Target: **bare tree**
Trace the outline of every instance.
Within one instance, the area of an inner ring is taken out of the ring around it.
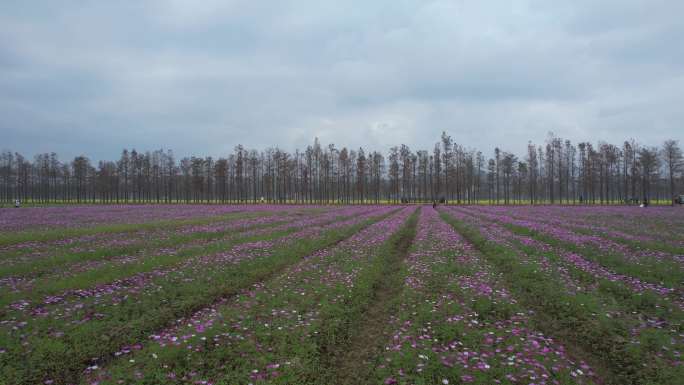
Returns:
[[[635,140],[625,141],[619,147],[603,141],[595,145],[581,141],[577,146],[550,133],[544,145],[528,144],[524,160],[496,146],[491,159],[485,159],[482,152],[455,143],[444,131],[432,150],[413,150],[407,145],[391,147],[387,160],[379,151],[339,149],[332,144],[322,145],[317,139],[303,151],[289,152],[277,147],[260,151],[237,145],[232,153],[217,156],[191,156],[176,160],[172,152],[161,150],[141,152],[124,149],[117,161],[97,160],[94,168],[85,156],[76,157],[73,161],[61,163],[55,153],[40,153],[31,158],[9,151],[0,152],[0,202],[8,202],[16,198],[44,203],[58,201],[138,202],[257,203],[261,201],[284,203],[339,203],[422,202],[441,200],[451,203],[476,203],[483,199],[504,204],[519,203],[524,200],[530,203],[595,203],[612,204],[636,197],[657,201],[659,197],[675,194],[682,177],[682,152],[676,140],[666,141],[661,148],[642,147]]]
[[[653,178],[657,176],[659,163],[657,148],[642,147],[639,152],[639,163],[641,167],[642,181],[642,194],[644,201],[650,201],[651,197],[651,186]]]
[[[680,172],[682,165],[682,151],[677,140],[666,140],[663,145],[662,150],[662,157],[668,172],[669,182],[669,194],[672,199],[675,195],[675,177]]]

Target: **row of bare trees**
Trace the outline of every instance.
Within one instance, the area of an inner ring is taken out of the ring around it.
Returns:
[[[287,152],[276,147],[260,151],[237,145],[232,153],[219,158],[191,156],[177,160],[171,150],[144,152],[124,150],[118,160],[92,162],[85,156],[78,156],[69,162],[61,162],[55,153],[38,154],[31,160],[10,151],[0,152],[0,202],[8,203],[18,199],[42,203],[70,202],[135,203],[141,202],[232,203],[388,203],[441,201],[448,203],[531,203],[598,203],[602,204],[631,203],[645,200],[670,202],[674,195],[684,193],[682,152],[676,140],[668,140],[659,148],[640,145],[633,140],[617,145],[601,142],[595,145],[588,142],[575,144],[551,134],[542,145],[528,144],[527,153],[520,157],[497,147],[488,159],[482,152],[464,147],[444,132],[432,150],[413,150],[405,145],[391,148],[386,157],[381,152],[321,145],[317,139],[303,151]]]

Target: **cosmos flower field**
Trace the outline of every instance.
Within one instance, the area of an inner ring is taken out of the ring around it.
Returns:
[[[684,335],[684,210],[670,207],[476,206],[433,206],[152,205],[148,206],[82,206],[0,209],[0,384],[395,384],[682,384]]]

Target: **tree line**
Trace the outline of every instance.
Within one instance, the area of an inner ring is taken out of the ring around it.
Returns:
[[[526,154],[518,155],[496,148],[487,157],[480,151],[457,144],[448,133],[444,133],[431,150],[413,150],[406,145],[393,147],[386,153],[321,144],[317,139],[303,151],[286,152],[276,147],[259,151],[238,145],[232,153],[218,158],[193,156],[176,159],[172,150],[140,151],[124,149],[118,160],[102,160],[95,163],[82,154],[69,161],[60,161],[56,153],[37,154],[32,160],[16,152],[4,151],[0,154],[0,202],[11,203],[16,199],[40,203],[64,202],[135,203],[149,202],[164,203],[277,203],[330,204],[439,202],[461,204],[485,203],[508,204],[524,203],[579,204],[615,204],[648,201],[671,201],[676,194],[684,194],[682,151],[677,140],[667,140],[659,147],[643,146],[633,140],[624,141],[621,145],[583,142],[575,144],[550,133],[543,144],[528,143]]]

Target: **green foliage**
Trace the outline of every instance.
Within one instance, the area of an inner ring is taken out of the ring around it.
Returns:
[[[503,277],[525,307],[535,310],[534,320],[536,327],[545,333],[577,346],[583,352],[593,358],[595,364],[600,363],[603,367],[605,377],[611,384],[678,384],[683,373],[681,367],[672,367],[664,365],[654,358],[648,346],[638,346],[627,342],[630,331],[628,325],[620,320],[611,318],[597,312],[600,308],[586,296],[566,294],[565,290],[557,281],[528,265],[522,264],[512,250],[489,242],[475,229],[443,213],[442,217],[476,246],[499,271],[504,272]],[[521,229],[519,233],[526,233]]]
[[[179,281],[147,295],[135,296],[124,300],[104,318],[91,320],[82,324],[66,323],[55,318],[37,318],[31,326],[33,332],[21,341],[31,347],[30,354],[22,355],[18,340],[7,335],[0,335],[0,345],[8,351],[0,357],[5,360],[0,368],[0,382],[20,385],[41,383],[48,378],[59,384],[78,382],[83,368],[91,364],[93,356],[108,360],[111,354],[124,346],[147,339],[149,333],[169,325],[175,320],[194,313],[221,298],[235,295],[242,289],[256,282],[266,280],[274,274],[316,250],[324,248],[350,236],[364,227],[381,218],[377,217],[353,226],[329,230],[317,238],[305,239],[276,248],[267,258],[248,259],[229,268],[212,270],[208,268],[191,280]],[[99,273],[95,276],[81,276],[68,284],[60,282],[42,289],[42,293],[67,287],[90,286],[95,282],[107,281],[115,277],[131,274],[130,268],[123,268],[106,274]],[[65,333],[62,338],[54,338],[50,333],[56,329]],[[154,373],[143,381],[152,383],[160,377]],[[229,245],[212,245],[214,252]],[[163,279],[159,278],[152,285],[164,284]],[[262,236],[254,239],[267,239]]]

